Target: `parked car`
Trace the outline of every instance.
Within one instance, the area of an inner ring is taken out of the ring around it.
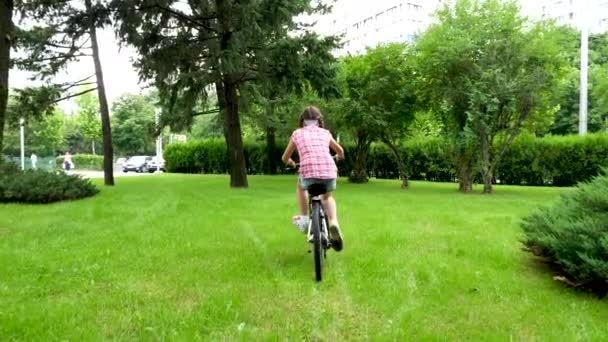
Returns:
[[[165,172],[165,163],[164,159],[160,158],[160,163],[157,163],[157,157],[152,157],[147,163],[147,168],[150,173],[151,173],[155,172],[159,167],[161,171]]]
[[[150,156],[135,156],[131,157],[124,163],[122,168],[125,173],[129,171],[141,172],[145,172],[148,171],[147,166],[147,162],[152,159],[151,158]]]

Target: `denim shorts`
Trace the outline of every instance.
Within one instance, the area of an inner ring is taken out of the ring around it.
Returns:
[[[300,187],[304,190],[307,190],[310,185],[315,184],[321,184],[325,185],[327,192],[335,191],[336,187],[336,179],[327,179],[307,178],[299,177],[299,183]]]

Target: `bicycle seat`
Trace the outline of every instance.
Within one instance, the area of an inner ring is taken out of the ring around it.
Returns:
[[[307,190],[310,195],[314,197],[317,196],[324,194],[327,192],[327,189],[325,184],[311,184],[308,188],[308,190]]]

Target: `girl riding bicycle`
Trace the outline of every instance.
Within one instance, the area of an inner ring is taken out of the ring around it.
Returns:
[[[300,215],[294,217],[294,223],[302,232],[307,233],[309,218],[308,195],[306,191],[311,184],[324,184],[327,191],[322,197],[324,209],[329,219],[329,229],[332,247],[337,250],[342,250],[342,235],[338,223],[336,203],[331,193],[336,189],[337,168],[335,162],[330,153],[330,147],[340,159],[344,159],[344,150],[333,138],[330,132],[325,129],[322,114],[319,109],[313,106],[308,106],[300,116],[300,128],[294,131],[282,157],[283,162],[290,167],[295,167],[296,163],[290,158],[297,149],[300,160],[300,166],[297,190],[297,197],[300,208]]]

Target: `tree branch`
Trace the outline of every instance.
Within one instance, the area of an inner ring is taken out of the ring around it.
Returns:
[[[71,84],[64,88],[63,87],[63,91],[66,91],[72,88],[80,86],[84,86],[89,85],[96,84],[96,82],[83,82],[81,83],[77,83]]]
[[[48,104],[54,104],[62,101],[68,99],[80,96],[93,91],[97,90],[97,87],[96,87],[89,89],[75,94],[71,94],[61,98],[54,100]]]
[[[219,106],[218,108],[215,108],[205,111],[193,113],[192,116],[198,116],[202,115],[215,114],[220,112]]]
[[[201,27],[213,32],[218,33],[217,30],[196,20],[185,14],[181,12],[160,5],[160,4],[156,3],[156,4],[150,6],[146,6],[137,8],[137,9],[142,11],[147,9],[156,8],[160,9],[160,10],[171,14],[179,19],[187,22],[196,26]],[[218,18],[215,16],[206,18],[204,17],[200,19],[206,20]]]
[[[63,84],[64,86],[70,84],[78,84],[86,81],[90,79],[96,75],[94,74],[91,75],[87,77],[82,79],[75,82],[67,82]]]
[[[66,59],[77,57],[92,57],[92,55],[90,54],[61,54],[63,55],[54,56],[43,58],[33,60],[33,62],[37,62],[52,61],[60,59]]]

